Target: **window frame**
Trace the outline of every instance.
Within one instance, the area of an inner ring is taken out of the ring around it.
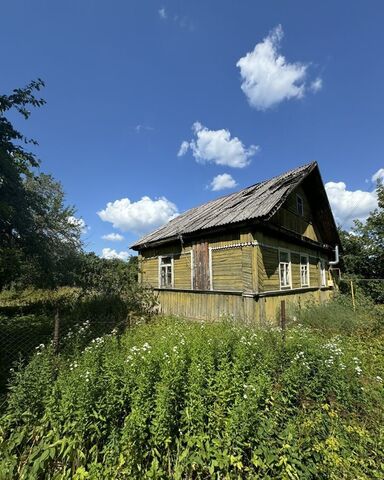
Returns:
[[[320,287],[328,287],[328,281],[327,274],[326,263],[324,259],[320,259]]]
[[[279,260],[279,282],[280,290],[285,290],[292,289],[292,271],[291,256],[291,252],[288,250],[279,248],[278,250]],[[288,265],[288,284],[284,285],[282,285],[281,264]],[[287,254],[288,258],[288,262],[282,262],[281,259],[281,254]]]
[[[300,283],[301,287],[309,287],[310,285],[310,270],[309,259],[309,255],[305,253],[300,253]],[[303,269],[306,273],[306,280],[307,280],[304,284],[303,279]],[[306,260],[304,264],[302,261],[302,259]],[[305,267],[304,269],[302,268]]]
[[[174,288],[174,256],[173,254],[169,254],[167,255],[160,255],[158,258],[158,288],[165,289],[170,288]],[[162,268],[163,266],[167,267],[171,266],[171,285],[162,285]],[[170,258],[171,262],[163,265],[162,262],[164,258]]]
[[[298,194],[296,194],[296,211],[299,216],[303,217],[304,215],[304,200],[302,196]],[[299,207],[300,204],[300,209]]]

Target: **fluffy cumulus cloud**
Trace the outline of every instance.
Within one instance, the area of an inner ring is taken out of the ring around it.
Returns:
[[[255,154],[258,151],[259,147],[255,145],[250,145],[247,149],[237,136],[231,138],[231,134],[227,129],[215,130],[210,130],[199,122],[195,122],[192,127],[195,137],[190,141],[183,141],[178,152],[179,157],[185,155],[190,148],[193,155],[197,162],[203,163],[207,162],[238,168],[242,168],[248,165]]]
[[[353,225],[353,220],[357,219],[364,221],[372,210],[377,207],[377,196],[376,191],[348,190],[344,182],[329,182],[324,185],[335,217],[336,223],[341,225],[345,229],[350,229]]]
[[[145,196],[136,202],[132,202],[127,197],[107,204],[106,208],[97,213],[101,220],[112,223],[115,228],[119,228],[123,231],[129,231],[140,235],[156,228],[167,222],[178,214],[178,209],[174,204],[164,197],[153,200],[149,196]]]
[[[103,235],[102,238],[104,240],[116,242],[117,241],[123,241],[124,239],[124,238],[121,234],[117,233],[111,233],[109,234]]]
[[[273,30],[269,34],[264,40],[256,45],[253,51],[247,53],[244,57],[240,58],[236,65],[240,70],[242,81],[241,87],[251,106],[263,111],[285,100],[304,97],[307,88],[306,81],[308,65],[299,62],[293,63],[287,62],[284,56],[279,53],[280,44],[283,37],[283,30],[280,24]],[[322,87],[322,80],[318,78],[308,86],[313,92],[319,91]]]
[[[214,177],[210,185],[212,191],[217,191],[230,188],[233,188],[237,186],[236,182],[230,174],[224,173],[225,174],[220,174]]]
[[[103,248],[101,257],[105,259],[118,259],[126,261],[130,256],[129,252],[125,251],[122,251],[118,252],[114,249],[108,248]]]

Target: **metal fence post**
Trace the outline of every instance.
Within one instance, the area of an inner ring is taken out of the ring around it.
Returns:
[[[280,313],[280,320],[283,339],[284,341],[285,339],[286,321],[286,309],[285,300],[281,300]]]
[[[58,354],[59,348],[59,342],[60,326],[60,322],[59,311],[57,308],[55,315],[54,325],[53,342],[53,349],[55,354]]]
[[[353,310],[356,311],[355,294],[354,289],[353,280],[350,281],[351,294],[352,300]]]

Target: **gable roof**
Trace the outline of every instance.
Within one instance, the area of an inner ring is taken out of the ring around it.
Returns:
[[[326,200],[328,209],[332,218],[330,222],[335,230],[336,228],[320,175],[317,162],[312,162],[265,181],[258,183],[239,191],[216,199],[186,211],[156,230],[144,236],[130,247],[136,250],[150,246],[149,244],[175,240],[182,235],[194,233],[228,225],[235,224],[257,219],[267,221],[278,210],[292,191],[312,172],[316,169]]]

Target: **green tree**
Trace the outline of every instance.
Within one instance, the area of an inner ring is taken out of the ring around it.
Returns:
[[[60,184],[49,175],[38,174],[37,167],[41,164],[34,153],[28,150],[27,145],[37,145],[36,141],[26,137],[14,127],[7,117],[13,111],[17,111],[25,120],[30,117],[30,107],[40,107],[46,102],[34,96],[45,85],[40,78],[21,89],[15,89],[11,95],[0,95],[0,288],[13,283],[24,285],[53,286],[72,282],[73,263],[78,261],[78,256],[81,246],[81,226],[75,219],[75,209],[65,205],[64,193]]]
[[[355,225],[351,232],[341,231],[340,233],[344,251],[343,260],[343,264],[345,272],[360,278],[368,279],[372,281],[358,282],[363,289],[378,302],[384,303],[384,283],[378,279],[384,279],[384,185],[380,182],[377,187],[378,207],[370,213],[365,223],[355,219]]]
[[[5,279],[10,279],[17,276],[20,266],[23,248],[34,229],[33,218],[29,207],[28,198],[25,188],[24,179],[33,175],[33,170],[39,165],[39,161],[34,154],[24,147],[29,144],[36,145],[36,141],[26,137],[15,128],[5,115],[14,110],[21,114],[27,120],[31,114],[27,107],[41,107],[46,101],[34,97],[34,92],[39,91],[44,85],[43,81],[39,79],[32,82],[23,89],[15,89],[11,95],[0,95],[0,287],[4,285]]]
[[[81,239],[82,227],[81,223],[75,216],[75,207],[65,205],[65,196],[61,184],[49,175],[41,174],[37,176],[26,177],[24,183],[34,227],[33,233],[28,237],[28,244],[24,248],[25,260],[21,267],[19,283],[24,284],[30,284],[42,287],[54,287],[62,285],[70,285],[76,283],[76,268],[80,261],[80,256],[82,245]]]

